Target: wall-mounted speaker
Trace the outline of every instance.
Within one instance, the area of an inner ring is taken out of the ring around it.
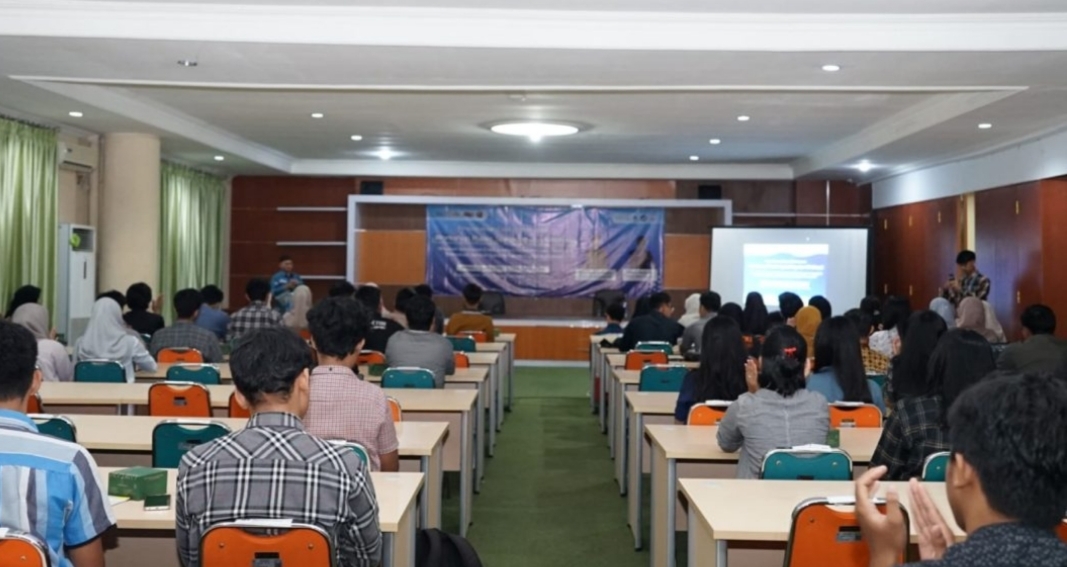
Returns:
[[[383,195],[384,186],[384,182],[379,180],[365,180],[360,182],[360,195]]]
[[[718,200],[722,198],[722,185],[698,185],[698,199],[703,200]]]

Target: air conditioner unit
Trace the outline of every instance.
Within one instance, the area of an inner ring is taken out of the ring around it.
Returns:
[[[58,155],[61,165],[73,168],[87,171],[91,171],[97,168],[99,157],[98,149],[90,141],[75,138],[61,139],[58,144]]]

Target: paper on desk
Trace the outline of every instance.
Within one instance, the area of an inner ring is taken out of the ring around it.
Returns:
[[[130,500],[129,497],[109,495],[109,502],[112,506],[123,503]]]

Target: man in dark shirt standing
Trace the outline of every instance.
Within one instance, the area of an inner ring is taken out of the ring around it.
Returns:
[[[946,471],[945,489],[955,522],[968,534],[967,541],[954,545],[953,533],[924,487],[915,479],[911,479],[909,515],[918,539],[922,567],[996,567],[1067,566],[1067,547],[1054,533],[1067,509],[1067,386],[1060,380],[1004,373],[965,390],[952,406],[948,417],[952,453]],[[869,543],[871,567],[895,566],[908,540],[907,528],[899,509],[899,496],[891,489],[887,495],[887,515],[882,515],[871,501],[878,480],[887,472],[884,466],[872,468],[856,482],[856,509],[864,540]]]
[[[670,317],[674,310],[670,295],[665,292],[658,292],[651,295],[649,299],[649,306],[651,310],[648,314],[633,318],[625,329],[623,336],[619,338],[616,344],[621,351],[625,352],[631,350],[640,342],[666,342],[674,346],[685,331],[684,327]]]
[[[363,285],[356,292],[356,299],[365,305],[372,314],[371,325],[363,349],[384,353],[390,337],[397,332],[403,330],[402,326],[392,319],[387,319],[382,316],[382,296],[381,291],[377,286]]]

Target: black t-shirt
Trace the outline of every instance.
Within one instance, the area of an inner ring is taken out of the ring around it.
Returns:
[[[389,339],[395,333],[404,329],[402,326],[392,319],[386,319],[377,314],[372,320],[370,330],[363,348],[384,353]]]
[[[124,314],[124,321],[139,334],[151,336],[157,331],[165,327],[165,323],[163,317],[145,310],[139,311],[131,311]]]

